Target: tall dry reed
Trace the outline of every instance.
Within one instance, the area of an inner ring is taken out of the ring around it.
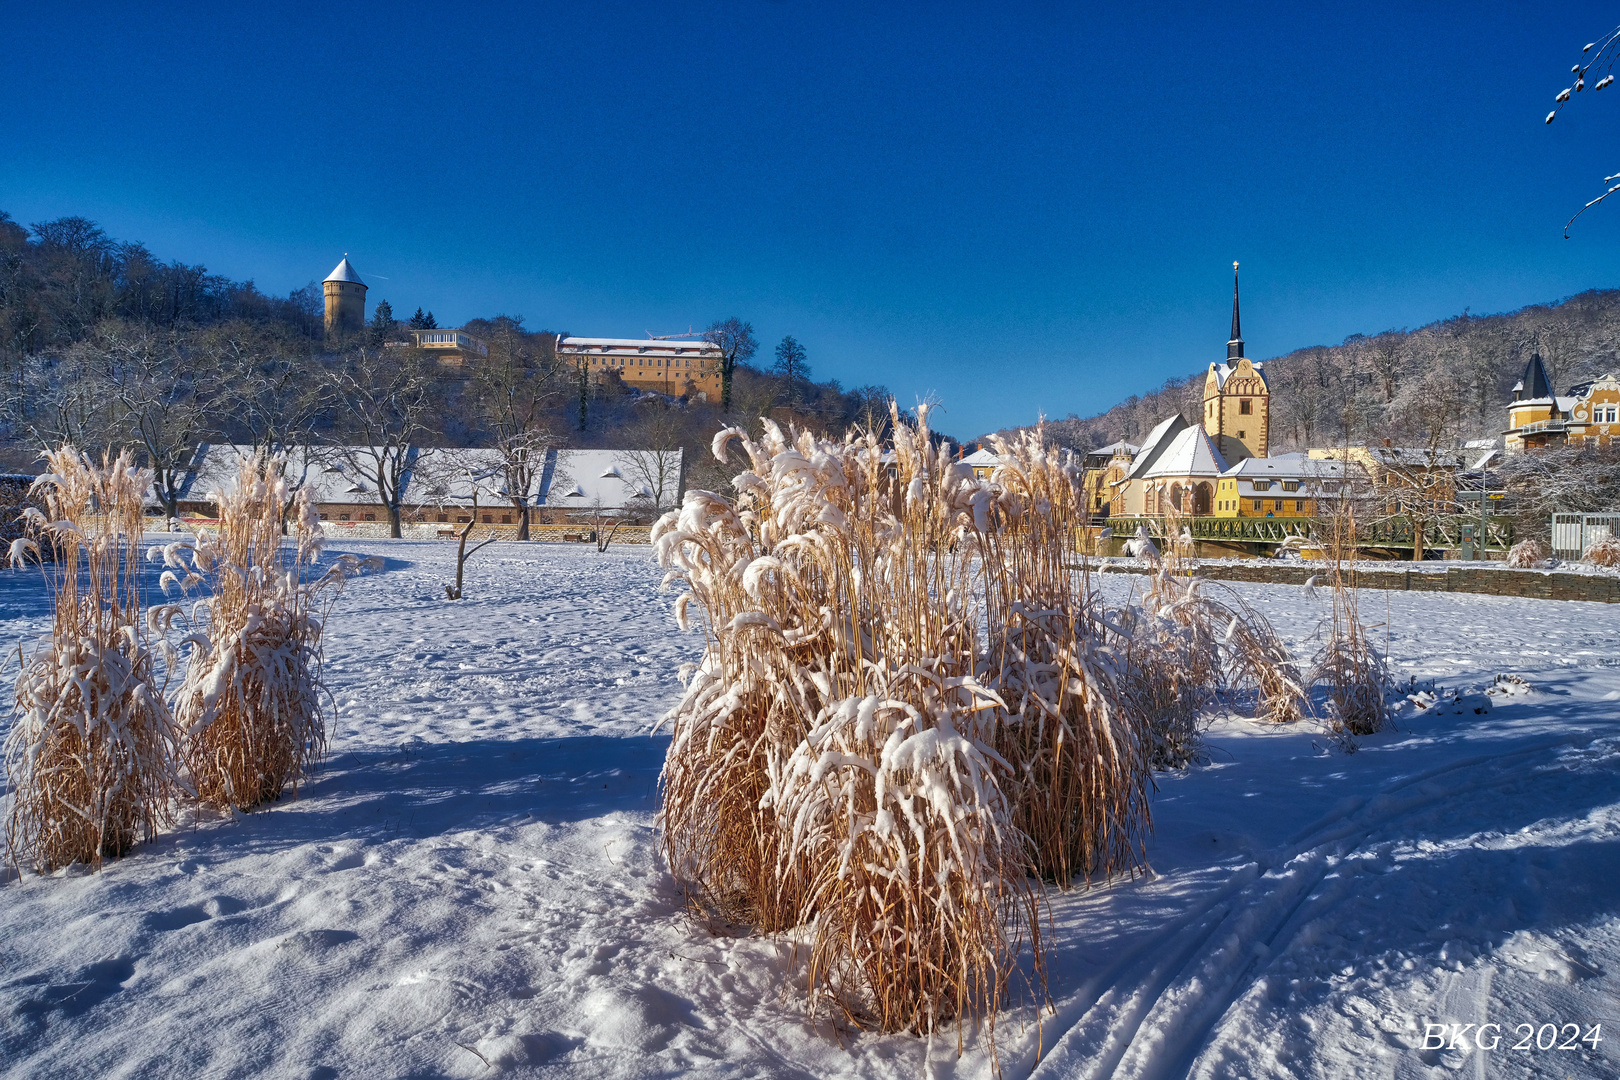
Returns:
[[[281,461],[260,455],[243,460],[233,488],[213,494],[219,513],[219,527],[152,552],[167,564],[162,579],[165,589],[207,588],[209,594],[192,609],[200,624],[186,640],[192,645],[174,711],[185,736],[184,759],[198,799],[207,806],[246,808],[277,799],[289,784],[296,796],[299,781],[324,755],[327,737],[322,701],[322,636],[326,612],[342,583],[347,564],[340,561],[322,575],[309,577],[323,543],[319,520],[303,488],[290,494]],[[153,609],[154,621],[165,630],[181,612],[177,604]],[[292,528],[290,537],[282,534],[284,512]]]
[[[1390,682],[1384,658],[1370,639],[1359,615],[1359,597],[1352,561],[1357,550],[1356,521],[1353,508],[1345,501],[1328,519],[1328,534],[1323,549],[1331,561],[1332,609],[1321,634],[1322,642],[1308,679],[1310,685],[1324,688],[1326,696],[1326,725],[1347,749],[1354,749],[1354,738],[1381,732],[1390,722],[1389,701]]]
[[[142,622],[139,552],[142,535],[142,505],[152,474],[136,467],[127,452],[99,464],[67,445],[47,455],[48,470],[34,483],[48,513],[27,512],[55,559],[45,574],[54,597],[51,632],[24,661],[15,688],[15,712],[5,751],[10,809],[5,827],[12,862],[46,872],[78,861],[98,869],[105,857],[124,855],[140,836],[148,838],[171,818],[171,801],[181,787],[174,768],[179,740]],[[34,541],[20,540],[12,545],[12,563],[20,563]]]

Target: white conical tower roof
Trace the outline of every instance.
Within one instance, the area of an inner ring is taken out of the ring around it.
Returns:
[[[332,281],[353,283],[365,285],[352,266],[345,253],[344,257],[328,277],[323,281],[328,282]]]

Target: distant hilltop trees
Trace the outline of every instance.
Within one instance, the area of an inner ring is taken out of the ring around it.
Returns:
[[[1414,329],[1352,336],[1339,345],[1302,348],[1265,362],[1271,401],[1271,436],[1275,454],[1317,446],[1383,443],[1428,445],[1439,437],[1448,444],[1501,435],[1512,388],[1533,352],[1540,354],[1558,394],[1610,372],[1620,374],[1620,290],[1591,290],[1560,301],[1489,316],[1461,315]],[[1205,371],[1200,369],[1165,382],[1160,388],[1129,399],[1098,415],[1047,422],[1048,433],[1069,447],[1084,450],[1119,441],[1139,442],[1164,417],[1175,412],[1194,419],[1202,412]]]
[[[689,484],[725,493],[735,470],[715,463],[708,447],[717,429],[737,423],[757,433],[762,415],[836,435],[856,424],[887,425],[889,392],[876,384],[847,391],[835,381],[810,382],[806,348],[790,336],[778,349],[775,373],[750,364],[755,346],[746,321],[734,317],[715,322],[703,337],[723,353],[724,402],[673,392],[657,393],[600,365],[595,372],[557,348],[558,333],[526,327],[522,317],[499,314],[445,329],[424,305],[400,320],[390,299],[375,295],[368,313],[358,290],[333,290],[334,277],[364,289],[351,269],[276,297],[197,265],[159,259],[140,243],[116,241],[88,218],[68,217],[25,227],[0,210],[0,471],[31,468],[41,448],[66,442],[85,449],[126,448],[156,475],[156,497],[172,514],[182,479],[200,445],[225,442],[269,450],[307,444],[384,445],[392,463],[417,446],[505,448],[519,462],[534,448],[561,446],[648,450],[685,449]],[[451,366],[420,344],[424,330],[470,335],[481,347]]]

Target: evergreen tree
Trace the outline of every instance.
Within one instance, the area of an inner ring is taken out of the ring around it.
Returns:
[[[381,300],[374,311],[369,330],[372,347],[381,348],[384,344],[393,334],[395,330],[395,322],[391,306],[387,300]]]
[[[775,351],[776,363],[773,368],[773,372],[784,380],[790,404],[799,405],[802,401],[802,387],[807,380],[809,371],[806,361],[806,349],[789,334],[780,342]]]
[[[439,328],[432,311],[428,311],[425,316],[424,323],[422,328],[430,330]]]
[[[413,330],[431,329],[431,317],[424,314],[423,309],[419,306],[411,317],[408,324],[409,328]]]

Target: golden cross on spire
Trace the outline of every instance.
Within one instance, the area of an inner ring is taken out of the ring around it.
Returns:
[[[1233,266],[1234,272],[1238,271],[1239,267],[1239,263],[1236,261],[1234,261]]]

